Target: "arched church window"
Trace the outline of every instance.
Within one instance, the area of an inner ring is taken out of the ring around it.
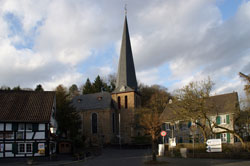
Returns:
[[[93,134],[97,133],[97,113],[93,113],[92,116],[92,132]]]
[[[128,107],[128,98],[129,97],[125,96],[125,109],[129,108]]]
[[[118,98],[118,109],[121,109],[121,99],[119,95]]]

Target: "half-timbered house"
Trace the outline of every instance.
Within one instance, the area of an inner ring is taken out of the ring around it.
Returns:
[[[0,91],[0,158],[13,157],[20,157],[43,156],[48,156],[56,151],[56,145],[53,139],[53,133],[55,133],[57,125],[55,118],[56,109],[55,96],[55,92],[43,91],[45,92],[25,91]]]

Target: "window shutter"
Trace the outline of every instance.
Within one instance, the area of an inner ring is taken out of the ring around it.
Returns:
[[[226,115],[226,123],[229,124],[230,122],[230,120],[229,115]]]
[[[38,124],[32,124],[32,131],[34,132],[38,131]]]
[[[230,133],[227,133],[227,143],[230,143]]]
[[[220,134],[216,134],[216,138],[219,139],[220,137],[221,139]]]
[[[18,123],[12,123],[12,131],[16,132],[17,130],[18,132]]]
[[[37,153],[38,151],[38,143],[37,142],[33,142],[33,153]]]
[[[17,143],[13,143],[12,146],[12,153],[17,154],[18,152],[18,147]]]
[[[216,123],[219,124],[220,124],[220,120],[221,120],[220,116],[217,116],[216,119]]]
[[[191,122],[190,120],[188,123],[188,128],[190,128],[192,123]]]

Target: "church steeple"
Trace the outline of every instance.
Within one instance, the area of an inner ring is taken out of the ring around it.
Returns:
[[[117,77],[116,84],[116,88],[114,92],[115,93],[120,92],[137,91],[137,82],[136,77],[134,64],[131,46],[129,33],[127,21],[127,16],[125,15],[124,25],[122,39],[120,54]]]

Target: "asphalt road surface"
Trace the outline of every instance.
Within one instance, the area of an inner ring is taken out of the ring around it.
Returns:
[[[125,149],[119,150],[121,149],[105,149],[107,150],[103,150],[103,154],[101,156],[95,157],[84,162],[80,162],[71,164],[69,165],[80,166],[136,166],[153,165],[151,164],[146,164],[144,163],[150,159],[151,159],[150,152],[149,148],[148,150]],[[159,156],[158,161],[164,161],[164,163],[155,165],[154,166],[160,165],[159,166],[192,166],[250,166],[250,160],[246,160],[216,159],[195,159],[187,158],[189,159],[178,158],[174,158],[160,157]]]
[[[165,162],[160,164],[144,164],[151,159],[151,150],[149,149],[103,149],[102,155],[89,158],[85,162],[84,160],[80,161],[74,161],[64,158],[58,161],[49,161],[37,162],[33,165],[38,166],[250,166],[250,160],[246,160],[224,159],[198,159],[186,158],[188,159],[180,158],[176,158],[158,157],[158,161]],[[16,161],[12,159],[8,159],[6,160],[0,160],[0,166],[27,166],[26,160],[18,160]]]

